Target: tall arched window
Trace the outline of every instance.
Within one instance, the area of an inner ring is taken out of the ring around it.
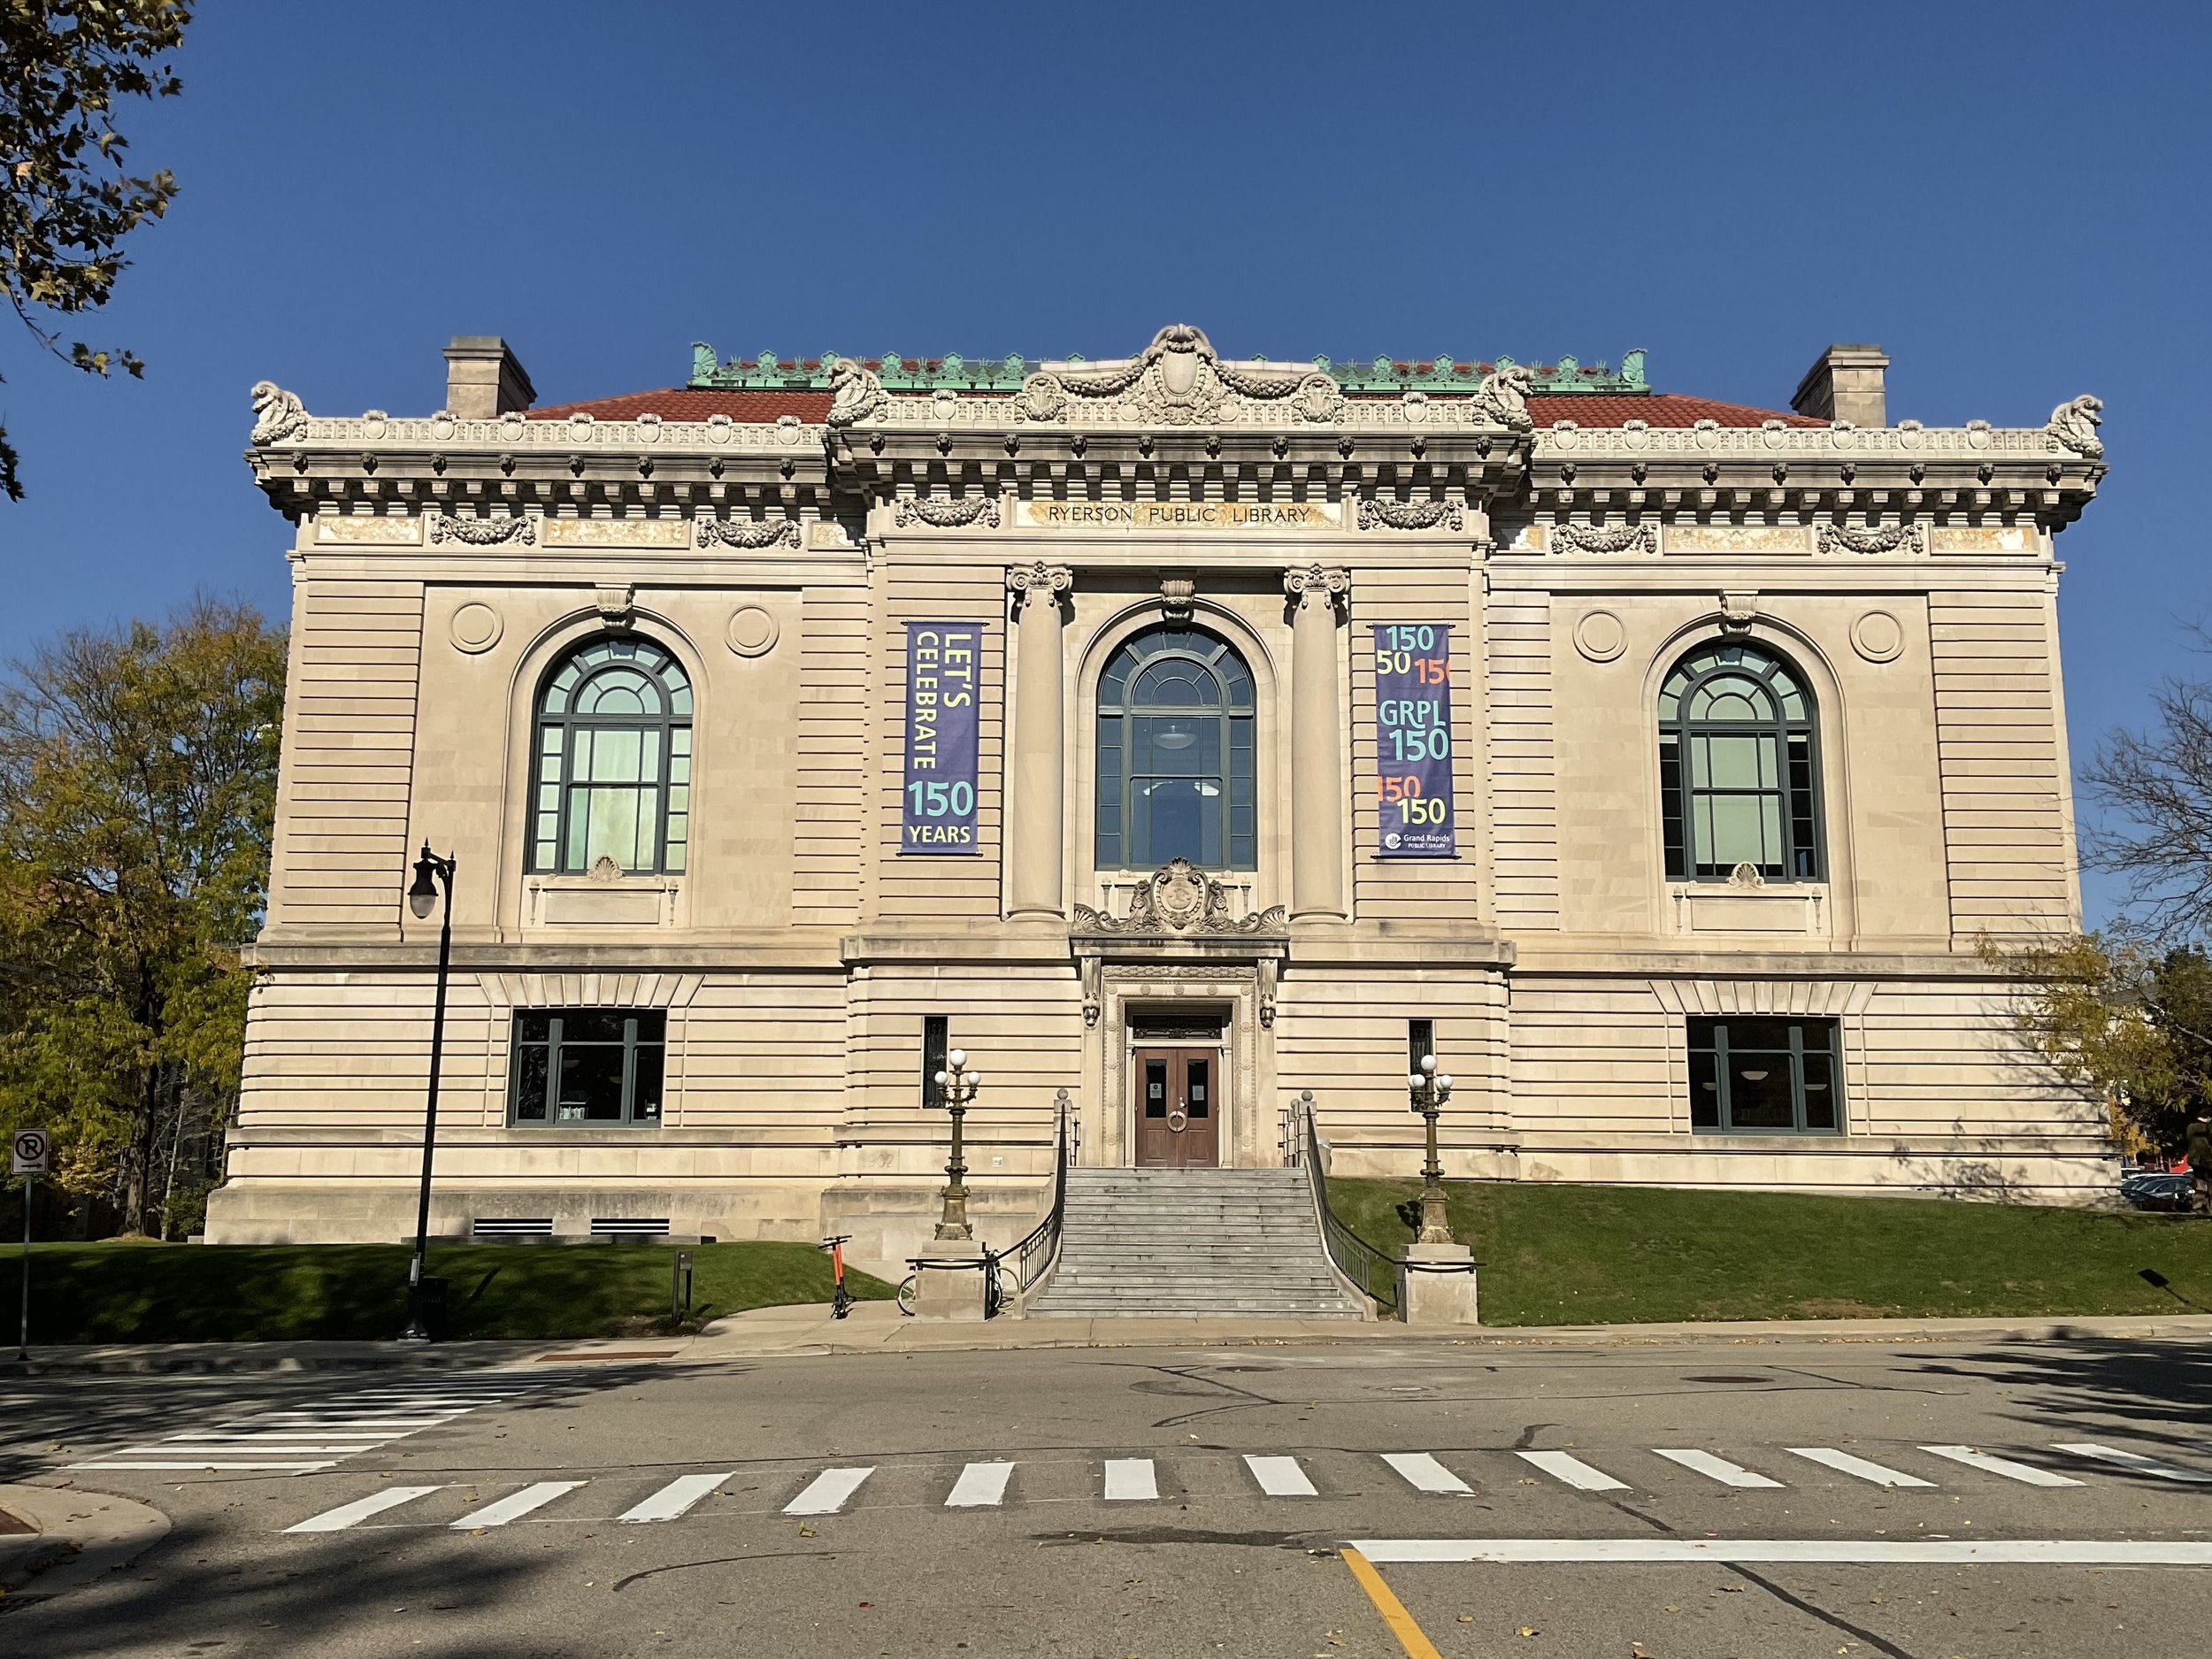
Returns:
[[[1095,863],[1101,870],[1153,869],[1179,856],[1203,869],[1251,869],[1256,862],[1253,679],[1245,663],[1224,639],[1191,626],[1165,626],[1138,634],[1117,651],[1100,679],[1097,717]]]
[[[563,660],[547,680],[539,698],[536,720],[530,870],[548,873],[587,873],[604,856],[627,873],[682,872],[686,864],[691,757],[692,692],[686,674],[668,651],[645,639],[610,636],[588,641]]]
[[[1793,669],[1758,647],[1729,643],[1701,646],[1681,659],[1666,679],[1659,697],[1661,779],[1667,875],[1671,879],[1727,880],[1739,864],[1748,864],[1767,879],[1822,879],[1818,771],[1814,705]]]

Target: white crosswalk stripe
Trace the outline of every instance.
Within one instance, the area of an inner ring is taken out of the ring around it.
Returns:
[[[2103,1462],[2170,1481],[2192,1484],[2212,1484],[2212,1473],[2164,1463],[2136,1453],[2094,1443],[2057,1443],[2053,1448],[2066,1454]]]
[[[434,1486],[394,1487],[333,1509],[282,1530],[287,1533],[310,1533],[344,1531],[376,1515],[442,1489]]]
[[[1245,1455],[1244,1460],[1263,1493],[1270,1496],[1310,1497],[1318,1495],[1316,1488],[1295,1456]]]
[[[967,1463],[945,1501],[945,1508],[998,1507],[1003,1503],[1014,1465],[1010,1461]]]
[[[2084,1482],[1963,1445],[1925,1445],[1919,1449],[1960,1463],[2022,1483],[2042,1487],[2067,1487],[2082,1486]]]
[[[824,1471],[784,1508],[784,1514],[797,1516],[836,1514],[874,1471],[872,1466],[834,1468]]]
[[[1780,1489],[1783,1483],[1712,1454],[1695,1449],[1679,1448],[1655,1448],[1655,1455],[1726,1486],[1740,1488]]]
[[[180,1432],[68,1464],[70,1470],[310,1473],[420,1432],[455,1421],[473,1410],[522,1397],[566,1376],[560,1372],[472,1385],[447,1381],[354,1391],[311,1407],[275,1408],[215,1424],[208,1429]]]
[[[1518,1450],[1516,1455],[1535,1467],[1571,1486],[1586,1491],[1612,1491],[1630,1489],[1625,1483],[1563,1452],[1554,1451]]]
[[[1109,1502],[1156,1501],[1158,1497],[1155,1464],[1150,1459],[1108,1459],[1104,1465],[1103,1498]]]
[[[635,1524],[664,1522],[680,1518],[722,1482],[732,1478],[734,1471],[680,1476],[617,1517],[619,1522]]]
[[[1832,1448],[1788,1448],[1792,1453],[1844,1474],[1874,1484],[1892,1487],[1932,1487],[1934,1483]]]
[[[537,1482],[449,1524],[454,1531],[504,1526],[558,1498],[588,1484],[582,1480]]]
[[[1417,1489],[1425,1493],[1471,1495],[1471,1488],[1429,1453],[1394,1453],[1382,1455],[1384,1462]]]

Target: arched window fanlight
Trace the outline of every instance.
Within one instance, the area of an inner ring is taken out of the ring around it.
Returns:
[[[1252,869],[1256,862],[1253,679],[1246,664],[1226,640],[1193,626],[1170,625],[1148,630],[1130,639],[1112,657],[1099,682],[1096,746],[1095,863],[1101,870],[1152,870],[1179,856],[1203,869]]]
[[[626,873],[680,873],[687,864],[693,704],[689,680],[671,654],[649,640],[610,635],[588,642],[570,654],[548,678],[539,698],[535,733],[530,870],[544,873],[587,873],[604,856]]]
[[[1683,657],[1667,677],[1659,696],[1660,758],[1667,876],[1678,880],[1727,880],[1740,864],[1749,864],[1767,879],[1805,881],[1823,879],[1816,714],[1811,697],[1793,669],[1769,652],[1748,644],[1717,643],[1700,647]]]

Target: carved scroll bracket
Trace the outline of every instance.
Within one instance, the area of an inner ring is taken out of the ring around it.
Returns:
[[[1325,567],[1317,564],[1307,567],[1292,569],[1285,573],[1284,583],[1286,594],[1302,605],[1310,603],[1326,605],[1340,611],[1348,600],[1351,580],[1349,569],[1340,567]]]
[[[1017,609],[1033,599],[1056,600],[1057,595],[1068,592],[1072,588],[1073,573],[1069,566],[1049,565],[1040,559],[1028,566],[1010,568],[1005,578],[1007,588],[1015,595]]]

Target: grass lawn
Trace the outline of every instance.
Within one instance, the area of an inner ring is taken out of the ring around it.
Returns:
[[[203,1246],[111,1243],[33,1246],[32,1340],[35,1345],[96,1342],[383,1339],[395,1336],[404,1322],[404,1286],[410,1251],[402,1246]],[[446,1336],[451,1339],[557,1339],[638,1334],[668,1327],[673,1249],[654,1245],[502,1246],[432,1245],[426,1271],[450,1280]],[[830,1300],[829,1258],[812,1246],[795,1242],[733,1242],[694,1247],[693,1322],[699,1322],[757,1307]],[[849,1268],[848,1287],[860,1297],[888,1297],[893,1287]],[[12,1303],[18,1252],[0,1251],[0,1287]]]
[[[1479,1307],[1486,1325],[1870,1317],[2024,1317],[2212,1312],[2212,1223],[2194,1217],[1944,1201],[1538,1184],[1455,1183],[1449,1187],[1453,1231],[1483,1264]],[[1418,1181],[1334,1180],[1329,1186],[1333,1208],[1362,1237],[1394,1257],[1412,1235],[1394,1208],[1418,1194]],[[2147,1269],[2170,1283],[2164,1290],[2139,1276]]]

